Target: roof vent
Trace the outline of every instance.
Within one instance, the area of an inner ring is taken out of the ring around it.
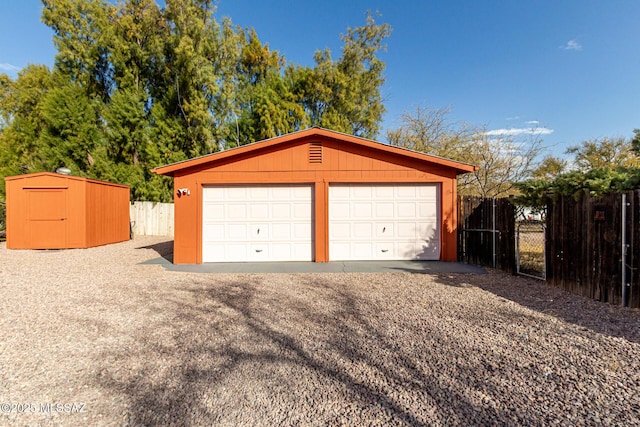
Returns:
[[[56,173],[64,175],[70,175],[71,171],[69,168],[65,167],[60,167],[56,169]]]
[[[313,163],[320,164],[322,163],[322,144],[319,142],[314,142],[309,144],[309,163]]]

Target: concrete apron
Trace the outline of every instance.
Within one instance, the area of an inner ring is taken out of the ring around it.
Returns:
[[[387,272],[403,272],[427,274],[455,273],[478,274],[486,274],[485,270],[480,267],[462,263],[454,262],[428,261],[334,261],[326,263],[304,262],[260,262],[208,263],[193,265],[174,265],[170,259],[159,257],[140,264],[152,264],[161,265],[168,271],[200,273],[341,273],[364,272],[376,273]]]

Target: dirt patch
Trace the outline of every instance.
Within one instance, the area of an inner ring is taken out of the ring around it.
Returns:
[[[0,244],[0,328],[0,402],[11,405],[9,413],[0,413],[0,424],[33,425],[442,425],[640,425],[640,312],[583,299],[532,280],[491,272],[485,275],[371,274],[197,274],[166,272],[161,266],[139,264],[169,250],[163,239],[148,237],[98,248],[58,251],[8,251]],[[68,404],[48,410],[46,404]]]

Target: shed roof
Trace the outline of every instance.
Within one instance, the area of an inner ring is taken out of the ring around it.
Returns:
[[[187,160],[153,168],[151,171],[160,175],[173,176],[176,172],[208,163],[241,155],[256,150],[293,142],[313,137],[322,137],[349,143],[366,148],[390,153],[444,166],[456,170],[457,175],[478,170],[478,167],[468,164],[395,146],[318,127],[307,129],[260,141],[230,149],[205,155]]]
[[[97,180],[78,176],[61,174],[57,173],[47,172],[35,172],[37,173],[24,174],[4,177],[5,181],[9,181],[20,180],[39,177],[48,177],[58,179],[72,180],[112,186],[117,187],[130,188],[128,185],[120,184],[104,181]]]

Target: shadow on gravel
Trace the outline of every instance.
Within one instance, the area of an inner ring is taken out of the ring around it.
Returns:
[[[156,244],[145,246],[135,248],[138,249],[149,249],[153,250],[158,253],[161,257],[165,259],[171,263],[173,263],[173,246],[174,240],[169,240],[171,241],[161,242]]]
[[[552,316],[585,329],[607,336],[622,338],[635,343],[640,343],[640,311],[604,303],[564,291],[546,284],[545,282],[498,272],[495,281],[482,280],[476,281],[471,275],[437,275],[437,282],[449,286],[476,286],[495,295],[540,313]]]
[[[509,424],[523,420],[480,400],[473,402],[465,396],[470,393],[495,395],[493,367],[454,357],[442,357],[446,348],[459,356],[468,352],[441,332],[446,325],[414,325],[423,307],[404,317],[399,313],[389,316],[376,300],[369,300],[329,281],[297,276],[293,292],[273,289],[256,274],[242,281],[216,282],[212,279],[197,279],[179,290],[192,296],[191,303],[176,297],[153,309],[166,320],[161,324],[151,324],[132,338],[139,344],[135,352],[105,354],[105,360],[128,368],[129,372],[102,371],[95,379],[103,386],[126,395],[130,411],[126,425],[243,425],[352,425],[361,424],[452,425]],[[476,378],[470,382],[468,373],[474,370]],[[170,336],[160,340],[165,331],[171,331]],[[389,325],[389,317],[399,324]]]

